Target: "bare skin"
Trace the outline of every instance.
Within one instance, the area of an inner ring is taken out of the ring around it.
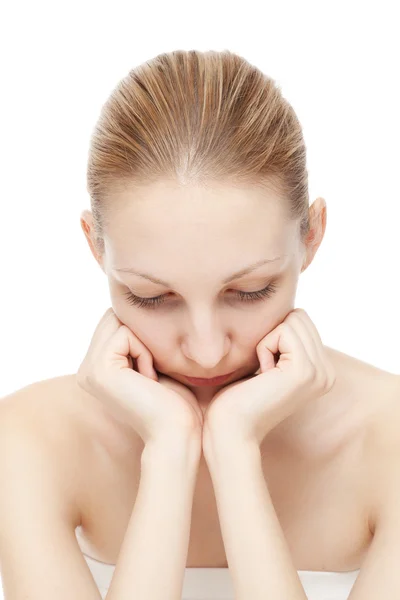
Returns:
[[[127,190],[114,198],[116,208],[105,237],[105,254],[99,257],[94,246],[91,212],[82,211],[81,225],[94,257],[108,278],[112,306],[120,321],[130,328],[153,354],[155,370],[190,387],[204,412],[220,386],[203,388],[188,385],[184,375],[209,378],[237,370],[235,380],[257,372],[259,365],[255,349],[259,341],[280,323],[294,307],[299,275],[310,265],[325,233],[327,204],[319,197],[310,208],[311,231],[304,245],[298,238],[298,223],[288,220],[283,199],[272,190],[224,186],[203,188],[161,182],[141,189]],[[264,473],[277,513],[298,570],[347,571],[358,569],[372,540],[380,489],[375,485],[377,469],[389,468],[379,459],[383,440],[389,427],[400,424],[400,376],[379,369],[325,346],[336,371],[336,382],[327,395],[313,401],[281,423],[267,435],[261,447]],[[9,403],[17,417],[38,430],[60,462],[72,459],[77,466],[76,494],[79,513],[76,517],[76,532],[83,552],[106,563],[115,564],[135,501],[140,479],[140,459],[144,442],[126,423],[116,421],[99,400],[77,387],[75,373],[41,382],[12,396]],[[213,489],[207,466],[202,456],[193,503],[192,526],[186,567],[227,567]],[[165,302],[155,308],[144,308],[127,302],[128,292],[146,299],[163,295]],[[224,286],[225,278],[256,261],[279,258]],[[255,302],[239,300],[237,292],[257,292],[273,282],[277,291]],[[164,280],[163,284],[117,270],[126,266]]]
[[[337,380],[334,387],[324,399],[325,411],[295,431],[284,422],[269,433],[262,445],[264,472],[275,508],[298,570],[329,571],[351,571],[359,568],[373,538],[375,514],[374,509],[379,492],[374,486],[374,465],[379,464],[384,468],[376,454],[386,429],[395,418],[400,425],[400,377],[367,364],[331,348],[326,348],[337,370]],[[79,467],[76,493],[79,500],[80,514],[75,533],[83,552],[106,563],[115,564],[135,501],[140,478],[140,459],[144,444],[134,431],[112,418],[97,399],[84,392],[76,385],[75,373],[36,383],[24,393],[14,395],[12,406],[17,415],[41,431],[41,436],[47,436],[49,451],[59,452],[60,460],[74,460]],[[227,567],[212,484],[206,464],[202,456],[194,497],[187,567]]]

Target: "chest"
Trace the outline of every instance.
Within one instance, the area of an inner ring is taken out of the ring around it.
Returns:
[[[364,437],[361,435],[341,449],[333,458],[316,465],[306,460],[299,459],[295,462],[274,459],[265,466],[264,475],[276,512],[297,570],[336,571],[358,570],[372,539],[369,523],[370,503],[370,481],[368,465],[365,460]]]
[[[348,444],[342,444],[341,449],[333,453],[334,458],[314,461],[289,455],[264,452],[263,457],[263,473],[280,523],[297,569],[302,570],[352,570],[358,568],[371,540],[371,535],[368,525],[368,467],[365,463],[363,437],[360,435]],[[131,458],[118,460],[100,445],[94,449],[86,468],[90,475],[82,508],[82,526],[76,530],[77,537],[83,551],[93,557],[115,565],[134,506],[140,483],[140,449],[136,449]],[[193,501],[190,536],[186,567],[226,567],[227,565],[214,491],[206,463],[203,458],[199,467]]]

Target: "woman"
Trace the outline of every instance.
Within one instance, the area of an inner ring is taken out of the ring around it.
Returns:
[[[8,486],[1,500],[1,557],[5,599],[40,598],[98,597],[89,568],[102,595],[110,600],[207,597],[319,599],[328,598],[362,600],[400,591],[400,577],[393,563],[400,530],[397,505],[400,498],[398,422],[399,377],[323,345],[317,330],[306,310],[294,308],[298,277],[311,263],[326,231],[326,203],[320,197],[309,207],[305,144],[298,118],[273,81],[241,57],[229,52],[178,51],[160,55],[131,71],[106,101],[92,137],[88,168],[88,185],[92,211],[83,210],[80,223],[95,259],[108,278],[112,305],[100,321],[78,373],[39,382],[5,398],[2,404],[1,473]]]

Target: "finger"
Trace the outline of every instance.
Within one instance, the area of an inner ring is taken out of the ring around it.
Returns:
[[[301,368],[309,359],[302,340],[298,333],[286,322],[279,325],[266,336],[261,341],[257,347],[262,373],[269,369],[264,368],[266,358],[269,362],[279,351],[280,355],[279,360],[276,366],[280,369],[279,364],[280,360],[282,365],[287,360],[291,361],[296,368]],[[276,365],[274,363],[272,367]]]
[[[111,337],[119,328],[121,324],[119,320],[116,316],[111,306],[104,314],[100,320],[92,336],[91,342],[94,346],[98,347],[102,347],[105,343],[109,341]]]
[[[315,336],[310,326],[310,320],[304,317],[301,311],[295,311],[291,312],[285,322],[289,323],[298,334],[302,341],[311,362],[316,366],[320,365],[323,358],[318,341],[315,340]]]
[[[302,309],[298,309],[293,313],[298,316],[297,324],[303,323],[307,331],[312,337],[318,358],[318,364],[325,373],[330,381],[334,381],[335,377],[335,370],[326,354],[320,335],[315,325],[309,316],[307,312]]]
[[[138,372],[158,382],[158,377],[153,364],[153,357],[150,351],[126,325],[124,325],[120,328],[123,329],[129,341],[129,354],[135,362]]]
[[[318,331],[318,330],[306,311],[302,309],[299,309],[296,313],[303,322],[306,323],[309,329],[318,348],[322,348],[323,346],[322,340]]]

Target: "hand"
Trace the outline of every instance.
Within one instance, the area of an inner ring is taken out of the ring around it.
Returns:
[[[230,439],[239,439],[260,445],[267,433],[283,420],[310,401],[327,393],[332,387],[336,378],[335,370],[324,350],[318,331],[306,312],[302,309],[295,309],[288,314],[285,320],[261,340],[256,347],[260,368],[254,375],[224,387],[213,397],[204,416],[203,439],[203,449],[205,454],[211,450],[211,437],[220,438],[227,435]]]
[[[77,384],[87,392],[98,398],[109,408],[116,418],[125,422],[129,422],[145,443],[162,441],[174,443],[179,438],[186,441],[198,440],[200,450],[203,421],[203,416],[194,394],[182,384],[165,376],[158,377],[153,365],[153,357],[148,349],[130,329],[121,323],[113,309],[109,308],[102,317],[94,333],[88,350],[77,373]]]

